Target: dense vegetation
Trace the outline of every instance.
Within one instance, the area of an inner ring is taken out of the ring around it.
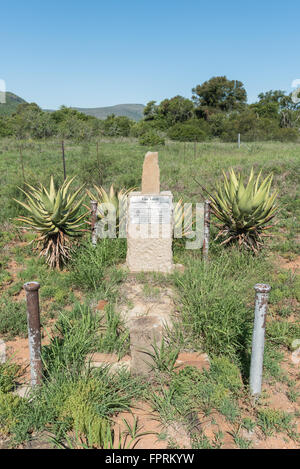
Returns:
[[[72,138],[78,141],[87,141],[92,137],[109,136],[107,137],[130,136],[139,138],[140,144],[145,145],[158,144],[163,145],[166,137],[176,141],[202,141],[217,138],[225,142],[236,142],[239,132],[243,142],[268,140],[287,141],[297,141],[299,137],[300,104],[288,94],[280,90],[270,91],[258,94],[258,102],[247,105],[247,94],[242,82],[235,80],[229,80],[224,76],[218,76],[194,87],[192,98],[188,99],[178,95],[170,99],[165,99],[158,104],[151,100],[144,109],[144,118],[138,122],[127,117],[111,115],[102,120],[95,118],[96,114],[89,110],[84,114],[75,109],[65,107],[53,112],[44,111],[35,103],[22,103],[16,106],[16,102],[10,98],[8,109],[2,104],[0,110],[7,109],[6,115],[0,116],[0,137],[13,136],[20,140],[26,138],[43,139],[55,136],[62,138]]]

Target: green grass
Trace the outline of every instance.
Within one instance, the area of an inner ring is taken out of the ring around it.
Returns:
[[[90,310],[88,306],[77,304],[71,312],[65,312],[61,313],[56,324],[57,334],[51,340],[50,345],[43,347],[43,358],[45,371],[47,375],[51,375],[53,370],[58,369],[64,369],[68,371],[72,370],[75,373],[79,373],[83,366],[87,354],[95,349],[96,345],[96,333],[99,326],[99,317]]]
[[[116,412],[128,409],[132,399],[142,394],[143,388],[137,379],[131,378],[128,373],[122,372],[118,374],[111,375],[108,368],[104,367],[95,371],[89,370],[86,358],[88,353],[97,350],[99,338],[98,333],[99,317],[88,308],[78,304],[72,311],[60,315],[57,324],[57,335],[51,341],[49,345],[42,348],[42,355],[44,374],[44,381],[40,389],[33,390],[30,401],[23,400],[16,397],[10,397],[16,372],[15,367],[2,366],[0,370],[0,416],[1,424],[0,428],[11,436],[13,445],[30,438],[32,431],[41,431],[47,426],[48,430],[52,432],[57,442],[65,441],[68,432],[72,430],[85,437],[90,447],[103,447],[106,433],[111,427],[110,417]]]
[[[293,416],[285,412],[280,410],[270,409],[262,409],[258,411],[258,424],[263,432],[267,435],[271,435],[275,432],[289,432],[292,426]]]
[[[264,357],[264,371],[265,377],[269,377],[273,378],[278,381],[283,382],[287,381],[287,377],[285,372],[281,369],[280,362],[283,360],[284,356],[281,350],[271,344],[267,341],[265,346]]]
[[[102,320],[103,328],[99,333],[99,339],[97,343],[97,351],[105,353],[116,353],[118,356],[120,358],[129,353],[129,331],[124,325],[119,313],[115,312],[113,305],[109,305],[105,310],[105,314],[102,316]]]
[[[10,297],[4,294],[0,299],[0,334],[5,336],[11,338],[17,335],[25,337],[27,334],[27,326],[26,305],[24,301],[16,302],[10,299]]]
[[[169,387],[166,391],[162,385],[161,391],[157,394],[152,394],[152,401],[155,409],[160,413],[162,420],[166,422],[174,420],[193,420],[192,412],[202,412],[208,416],[213,410],[217,410],[221,413],[230,421],[235,421],[239,415],[239,411],[236,398],[242,388],[242,383],[239,371],[237,367],[224,357],[220,358],[215,357],[212,361],[212,365],[209,372],[205,371],[201,372],[195,368],[188,366],[178,372],[173,372],[170,377]]]
[[[74,255],[72,263],[70,267],[70,278],[73,285],[82,289],[83,290],[99,290],[103,284],[106,271],[108,266],[113,266],[125,261],[126,251],[126,244],[124,239],[110,239],[106,238],[97,243],[96,247],[92,247],[90,240],[80,246]]]
[[[250,346],[253,321],[253,303],[254,297],[253,288],[254,284],[253,277],[260,281],[269,282],[269,267],[263,256],[255,259],[250,254],[241,254],[235,249],[220,251],[217,256],[212,258],[208,266],[195,257],[187,260],[183,274],[175,274],[175,284],[178,288],[179,298],[182,305],[181,312],[181,319],[182,327],[196,348],[209,353],[224,354],[232,358],[241,361],[245,360],[245,354]]]
[[[4,393],[7,393],[12,391],[15,389],[18,378],[20,371],[20,366],[12,362],[8,361],[4,362],[6,363],[0,363],[0,391]]]

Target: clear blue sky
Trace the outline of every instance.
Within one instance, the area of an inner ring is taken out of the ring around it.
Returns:
[[[180,94],[190,98],[192,87],[214,76],[225,75],[229,78],[241,80],[246,87],[249,102],[255,102],[258,92],[273,89],[282,89],[290,92],[292,80],[300,78],[300,1],[256,0],[240,1],[230,0],[87,0],[83,1],[71,0],[8,0],[1,3],[0,48],[0,78],[6,81],[7,90],[12,91],[29,101],[37,102],[41,107],[55,109],[61,105],[87,107],[105,106],[123,103],[146,103],[152,99],[157,101]]]

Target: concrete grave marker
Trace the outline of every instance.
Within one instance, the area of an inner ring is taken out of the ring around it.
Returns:
[[[145,157],[143,168],[142,181],[142,192],[131,192],[128,199],[127,224],[127,257],[126,262],[127,266],[131,272],[152,271],[163,272],[167,273],[172,271],[174,267],[172,259],[173,214],[172,192],[168,191],[160,192],[160,175],[158,161],[158,153],[154,153],[148,152]]]

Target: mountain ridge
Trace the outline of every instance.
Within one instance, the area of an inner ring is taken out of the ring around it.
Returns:
[[[136,121],[139,121],[143,116],[143,111],[145,107],[143,104],[129,103],[124,104],[119,104],[111,106],[89,108],[75,107],[71,106],[71,108],[76,110],[84,114],[95,117],[99,119],[104,119],[108,116],[112,114],[119,116],[124,116]],[[10,115],[15,112],[19,104],[27,102],[24,99],[11,92],[6,92],[6,104],[0,104],[0,115]],[[54,110],[48,109],[43,110],[49,112],[54,112]]]
[[[143,117],[143,111],[145,107],[143,104],[133,104],[127,103],[129,104],[120,104],[111,106],[94,108],[81,108],[75,107],[73,108],[85,114],[96,117],[100,119],[105,119],[109,115],[114,114],[117,116],[125,116],[137,121]]]

